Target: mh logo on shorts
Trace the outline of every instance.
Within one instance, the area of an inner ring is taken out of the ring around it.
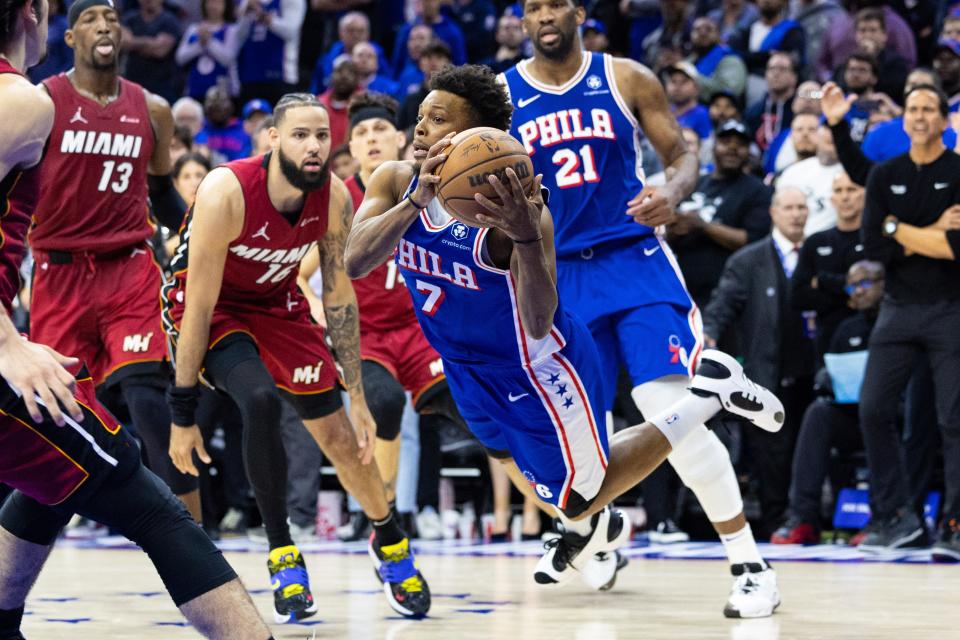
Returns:
[[[670,360],[671,364],[681,363],[685,368],[689,368],[689,356],[685,348],[683,347],[679,336],[674,334],[669,336],[668,343],[668,348],[671,355]]]
[[[443,365],[443,360],[439,358],[434,360],[429,363],[429,369],[431,377],[436,377],[444,374]]]
[[[123,340],[122,351],[124,352],[141,353],[148,352],[150,341],[153,335],[153,331],[145,335],[138,334],[125,336]]]
[[[315,384],[319,382],[320,378],[320,372],[323,365],[323,360],[317,362],[317,366],[309,366],[299,367],[294,370],[292,382],[295,384]]]

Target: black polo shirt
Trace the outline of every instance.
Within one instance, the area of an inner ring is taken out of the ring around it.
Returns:
[[[866,201],[862,229],[862,235],[866,256],[884,263],[887,269],[886,282],[886,294],[899,302],[914,303],[928,303],[943,300],[960,300],[960,261],[933,259],[918,255],[905,256],[902,245],[882,235],[883,220],[890,214],[905,223],[919,227],[926,227],[936,222],[947,208],[960,202],[960,156],[948,149],[938,159],[926,165],[917,165],[905,154],[876,165],[871,171],[867,182]],[[960,231],[949,231],[947,237],[955,256],[960,258]]]

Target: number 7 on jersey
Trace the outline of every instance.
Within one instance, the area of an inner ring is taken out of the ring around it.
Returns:
[[[422,311],[428,316],[433,317],[441,303],[443,302],[445,295],[442,289],[435,285],[417,279],[415,283],[417,291],[428,295],[422,306]]]

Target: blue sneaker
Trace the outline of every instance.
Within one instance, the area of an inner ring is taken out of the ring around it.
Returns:
[[[368,549],[369,554],[373,561],[377,576],[381,582],[389,604],[397,613],[410,618],[424,618],[431,607],[431,598],[428,585],[417,567],[407,537],[398,543],[381,547],[377,543],[375,534],[371,534]]]
[[[305,619],[315,614],[318,609],[309,588],[309,581],[304,560],[296,546],[291,545],[270,550],[268,565],[271,578],[271,586],[274,591],[274,618],[277,623],[283,624]]]

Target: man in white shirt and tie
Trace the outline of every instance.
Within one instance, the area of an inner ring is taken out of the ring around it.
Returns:
[[[719,283],[704,312],[704,331],[709,345],[730,330],[735,332],[747,375],[771,389],[776,389],[785,406],[786,419],[783,429],[769,438],[756,438],[745,432],[751,451],[763,453],[750,459],[753,474],[759,481],[762,516],[757,538],[768,537],[781,524],[787,504],[793,450],[800,421],[806,407],[812,400],[812,384],[815,365],[812,318],[805,319],[800,311],[792,309],[789,302],[789,281],[797,264],[809,212],[806,194],[797,187],[779,186],[772,199],[770,210],[773,227],[770,235],[739,250],[728,259]]]

